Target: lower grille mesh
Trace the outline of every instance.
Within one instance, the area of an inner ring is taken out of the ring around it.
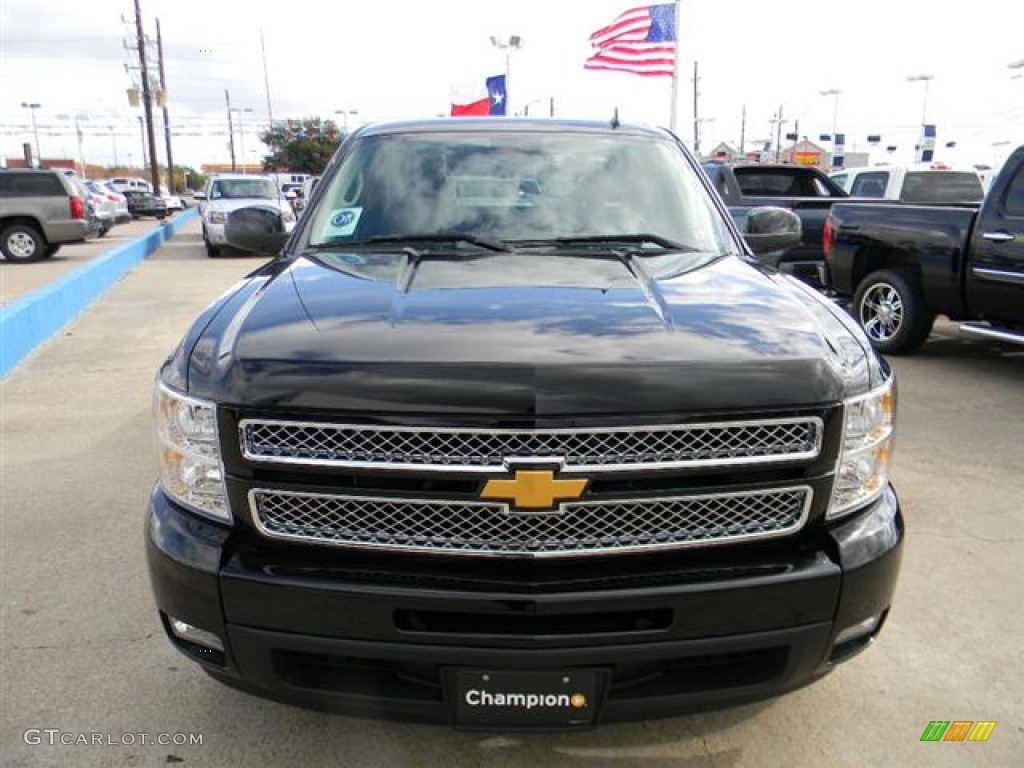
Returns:
[[[559,510],[540,513],[511,512],[503,504],[345,496],[256,489],[249,493],[254,522],[267,536],[345,546],[450,554],[540,557],[626,552],[657,548],[673,548],[784,535],[800,528],[805,521],[812,491],[803,486],[738,493],[684,496],[637,500],[591,501],[564,504]]]

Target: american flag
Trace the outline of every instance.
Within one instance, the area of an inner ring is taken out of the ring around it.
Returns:
[[[595,52],[584,64],[585,69],[623,71],[645,76],[673,76],[676,51],[676,9],[675,2],[657,5],[637,7],[623,12],[610,24],[596,31],[589,37]]]

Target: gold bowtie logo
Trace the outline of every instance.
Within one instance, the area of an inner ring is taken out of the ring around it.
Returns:
[[[487,482],[481,494],[481,498],[508,501],[516,509],[550,509],[556,506],[556,502],[579,499],[583,495],[588,483],[588,479],[555,479],[553,470],[517,470],[513,479],[492,479]]]

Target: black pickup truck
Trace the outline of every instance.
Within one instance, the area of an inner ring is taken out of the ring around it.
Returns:
[[[792,210],[800,218],[803,235],[801,243],[790,248],[762,256],[761,261],[791,274],[815,286],[820,286],[820,266],[823,262],[822,238],[825,221],[833,204],[838,201],[851,199],[848,193],[818,168],[795,165],[745,165],[735,166],[717,163],[706,163],[702,167],[737,222],[742,222],[750,210],[763,206],[774,206]]]
[[[853,313],[877,350],[892,354],[913,352],[926,341],[938,313],[962,322],[961,331],[972,335],[1024,344],[1024,146],[1009,157],[981,205],[961,204],[936,205],[836,204],[826,225],[824,245],[827,256],[827,283],[841,297],[852,298]]]
[[[236,248],[279,255],[205,310],[161,369],[154,403],[161,472],[147,512],[147,555],[160,621],[171,643],[220,681],[266,696],[363,715],[383,713],[476,728],[570,728],[718,706],[773,695],[812,681],[867,646],[882,628],[892,603],[903,540],[903,516],[887,475],[895,404],[893,374],[847,313],[801,282],[758,264],[692,156],[669,132],[616,124],[493,119],[443,120],[363,126],[342,143],[290,237],[278,208],[247,207],[228,214],[225,236]]]

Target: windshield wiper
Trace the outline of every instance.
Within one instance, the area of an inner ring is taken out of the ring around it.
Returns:
[[[655,234],[639,233],[557,237],[545,242],[553,242],[564,245],[604,244],[610,245],[619,244],[633,244],[642,245],[646,243],[651,243],[667,250],[694,252],[697,249]]]
[[[442,232],[438,233],[429,233],[393,235],[380,235],[359,239],[351,240],[343,237],[331,238],[321,243],[309,245],[312,250],[325,249],[336,249],[340,247],[351,247],[355,248],[382,244],[437,243],[466,243],[477,246],[486,250],[498,252],[511,252],[515,250],[512,245],[500,240],[466,233],[454,232]]]

